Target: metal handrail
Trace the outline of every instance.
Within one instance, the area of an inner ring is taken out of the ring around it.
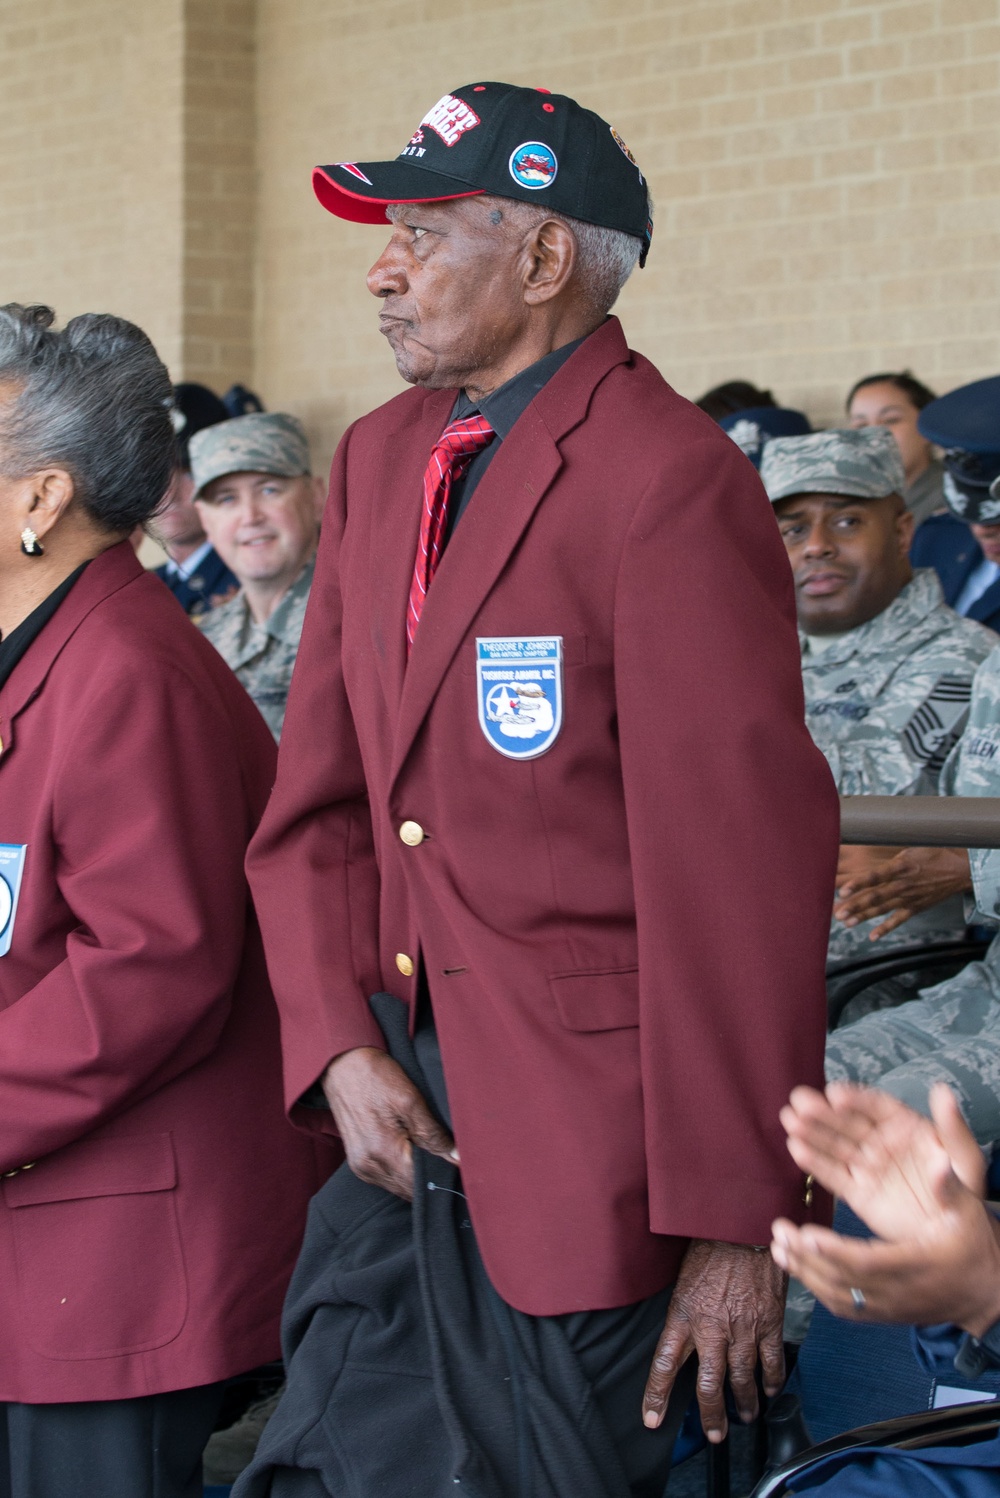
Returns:
[[[841,796],[841,842],[848,844],[981,848],[1000,849],[1000,798],[912,796]]]

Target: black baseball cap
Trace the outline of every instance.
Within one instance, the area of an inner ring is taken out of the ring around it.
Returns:
[[[440,99],[424,116],[410,140],[394,160],[378,162],[343,162],[314,168],[313,185],[317,198],[332,214],[357,223],[385,223],[385,206],[393,202],[423,203],[486,194],[537,203],[579,220],[631,234],[643,242],[639,265],[644,265],[652,234],[651,208],[645,180],[628,147],[609,123],[567,96],[494,82],[465,85]]]

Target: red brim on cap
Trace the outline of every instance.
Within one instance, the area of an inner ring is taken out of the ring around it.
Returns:
[[[345,220],[362,223],[385,223],[385,207],[391,203],[430,203],[483,194],[485,189],[470,187],[468,183],[417,167],[406,161],[336,164],[314,168],[312,178],[313,190],[320,203],[331,213]]]

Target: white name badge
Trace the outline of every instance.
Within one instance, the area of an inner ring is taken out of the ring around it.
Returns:
[[[10,949],[12,939],[26,851],[26,845],[0,844],[0,957],[7,954]]]
[[[551,748],[561,729],[563,714],[563,637],[493,637],[476,639],[478,716],[482,731],[493,748],[506,757],[525,761],[539,756]]]

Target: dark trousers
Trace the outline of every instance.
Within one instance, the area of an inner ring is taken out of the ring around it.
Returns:
[[[224,1384],[216,1384],[125,1400],[43,1404],[0,1403],[0,1498],[202,1498],[202,1454],[220,1409]]]

